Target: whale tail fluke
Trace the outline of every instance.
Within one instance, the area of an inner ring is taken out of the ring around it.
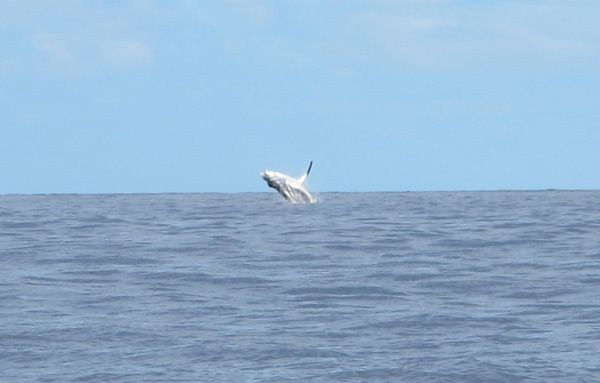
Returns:
[[[311,161],[307,170],[305,174],[298,179],[298,182],[302,184],[304,183],[310,172],[313,164],[313,161]]]

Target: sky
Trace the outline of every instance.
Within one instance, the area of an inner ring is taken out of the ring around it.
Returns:
[[[266,168],[299,177],[312,159],[315,163],[307,184],[312,191],[400,191],[534,189],[600,189],[600,1],[471,1],[467,0],[227,1],[36,1],[4,0],[0,2],[0,194],[195,192],[253,192],[269,190],[258,173]]]

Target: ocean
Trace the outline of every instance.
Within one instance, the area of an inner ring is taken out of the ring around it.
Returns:
[[[0,196],[0,382],[487,382],[600,382],[600,191],[538,191],[534,192],[321,193],[316,204],[288,204],[277,193]]]

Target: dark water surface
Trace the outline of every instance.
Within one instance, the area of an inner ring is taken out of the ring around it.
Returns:
[[[468,192],[462,193],[323,193],[316,205],[289,205],[275,193],[241,194],[0,196],[0,382],[580,382],[600,382],[600,192]]]

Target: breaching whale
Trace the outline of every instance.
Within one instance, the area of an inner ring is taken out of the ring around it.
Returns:
[[[297,179],[278,172],[266,170],[260,173],[263,179],[267,182],[268,186],[275,189],[288,201],[294,203],[314,203],[316,200],[307,190],[304,186],[304,183],[312,168],[312,160],[305,174]]]

